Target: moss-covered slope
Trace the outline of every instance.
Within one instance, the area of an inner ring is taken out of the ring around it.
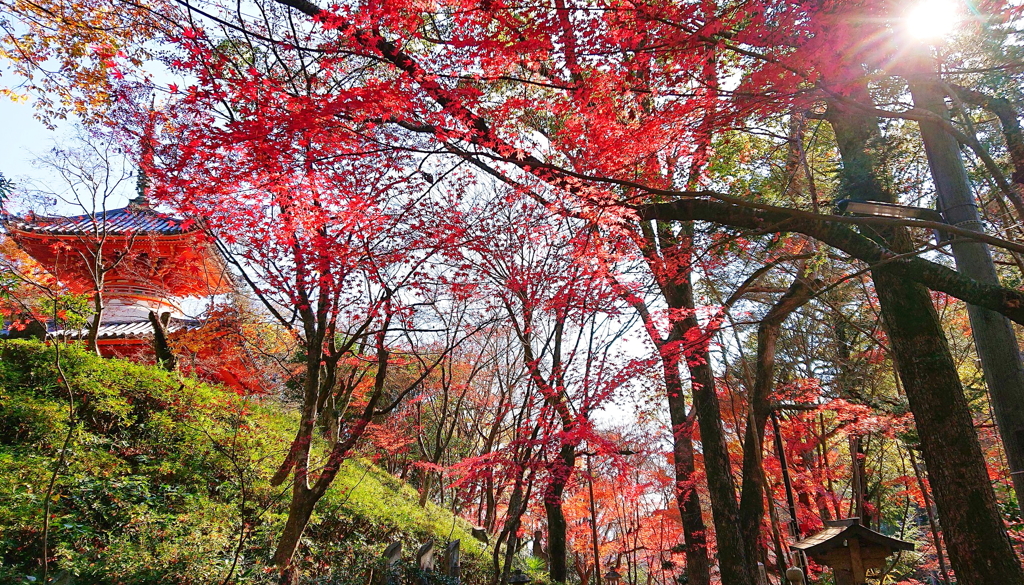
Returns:
[[[287,449],[296,416],[281,402],[248,398],[155,368],[120,360],[103,360],[72,346],[62,346],[59,371],[56,348],[30,341],[0,341],[0,582],[27,582],[41,575],[43,510],[50,479],[56,477],[51,495],[50,572],[68,571],[78,583],[186,583],[269,582],[274,575],[265,564],[283,522],[289,490],[270,486],[268,480]],[[482,574],[485,552],[469,534],[469,525],[437,506],[418,507],[416,492],[366,460],[349,461],[320,505],[299,552],[308,578],[320,582],[363,582],[365,571],[390,541],[401,540],[409,558],[421,542],[433,538],[441,547],[451,539],[461,539],[466,577]]]

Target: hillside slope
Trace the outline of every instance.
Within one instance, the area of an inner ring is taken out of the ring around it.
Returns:
[[[50,574],[67,570],[77,583],[259,583],[272,581],[271,569],[265,565],[283,522],[287,492],[267,482],[288,446],[296,416],[277,401],[246,398],[163,370],[120,360],[103,360],[73,347],[61,347],[61,366],[67,385],[55,366],[56,348],[29,341],[0,341],[0,582],[30,582],[42,575],[43,512],[51,479]],[[299,553],[309,580],[325,583],[362,583],[365,568],[374,562],[389,542],[401,540],[408,559],[422,542],[432,537],[440,548],[451,538],[462,541],[464,573],[470,582],[483,573],[485,550],[469,535],[469,524],[434,505],[419,508],[415,491],[366,460],[347,462],[330,492],[319,505]]]

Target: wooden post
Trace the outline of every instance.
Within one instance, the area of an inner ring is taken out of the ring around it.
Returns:
[[[757,575],[757,585],[769,585],[767,577],[766,569],[764,563],[758,562],[757,567],[758,572]]]
[[[444,555],[444,571],[447,576],[455,580],[456,583],[461,582],[460,547],[460,540],[454,540],[447,545]]]
[[[860,544],[860,540],[856,538],[850,538],[848,541],[850,560],[853,578],[853,582],[857,585],[863,585],[866,581],[866,572],[863,561]]]

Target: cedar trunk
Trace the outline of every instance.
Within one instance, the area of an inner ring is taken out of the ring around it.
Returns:
[[[968,312],[978,355],[981,361],[999,433],[1003,443],[1015,491],[1019,500],[1024,494],[1024,372],[1015,334],[1009,320],[1001,314],[969,304]],[[980,232],[985,231],[979,217],[977,205],[956,139],[937,121],[921,121],[919,125],[937,195],[937,206],[944,212],[946,221],[956,226]],[[931,72],[934,66],[929,58],[921,56],[914,60],[914,75],[908,75],[915,105],[931,111],[941,118],[946,118],[945,89],[937,74]],[[987,244],[957,238],[953,240],[951,247],[959,271],[981,282],[1001,284]]]
[[[1024,584],[1024,573],[1011,546],[992,490],[966,398],[928,289],[903,277],[899,271],[889,264],[876,264],[871,270],[894,360],[913,412],[947,545],[950,560],[959,582],[965,585]],[[881,141],[877,118],[830,102],[828,118],[834,128],[843,161],[842,177],[848,196],[863,200],[894,201],[893,195],[882,187],[882,167],[877,151]],[[907,230],[899,226],[872,233],[896,252],[909,252],[912,248]],[[871,104],[866,88],[862,88],[856,99]]]

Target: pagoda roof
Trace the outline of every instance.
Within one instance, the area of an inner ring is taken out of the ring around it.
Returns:
[[[140,339],[151,338],[154,334],[153,325],[148,321],[134,321],[119,323],[105,323],[100,325],[97,336],[97,340],[124,339]],[[60,329],[48,331],[48,337],[62,339],[71,339],[86,338],[89,334],[89,328],[80,329]],[[172,318],[166,327],[168,333],[197,326],[198,321],[177,319]]]
[[[153,337],[154,333],[153,326],[150,321],[132,321],[104,323],[99,326],[97,340],[149,339]],[[46,335],[48,339],[74,340],[87,338],[90,331],[88,327],[77,329],[71,329],[55,328],[52,323],[48,323]],[[169,333],[184,329],[190,329],[198,326],[200,322],[190,319],[171,318],[165,329]],[[11,334],[10,326],[0,329],[0,339],[4,338]]]
[[[74,216],[47,216],[31,215],[24,217],[8,216],[3,219],[3,223],[9,229],[25,232],[52,235],[75,235],[91,232],[97,227],[101,227],[109,235],[178,235],[196,231],[200,228],[196,221],[165,214],[152,209],[145,200],[140,201],[135,199],[126,207],[90,214],[85,214]]]
[[[857,538],[863,542],[874,544],[894,550],[914,550],[913,543],[889,537],[874,531],[858,523],[858,517],[834,521],[826,521],[826,528],[809,537],[791,545],[793,549],[801,550],[812,556],[824,553],[832,549],[844,546],[844,541],[853,538]]]

